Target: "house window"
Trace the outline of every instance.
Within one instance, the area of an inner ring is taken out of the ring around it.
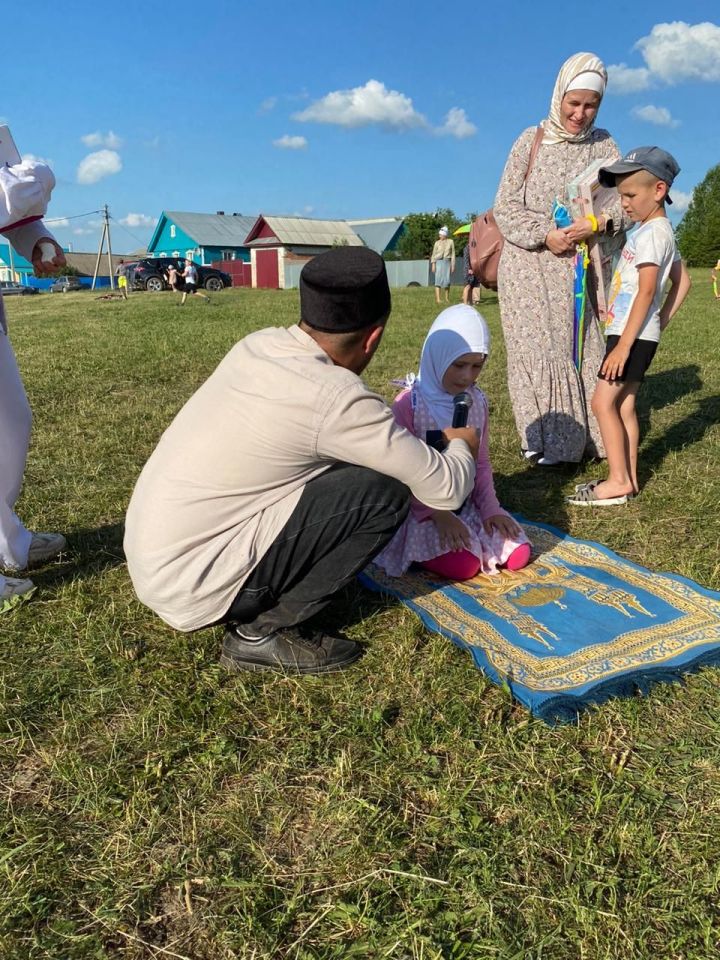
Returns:
[[[236,254],[234,250],[221,250],[221,259],[224,261],[230,261],[236,259]]]
[[[172,224],[170,226],[170,237],[175,239],[176,235],[176,225]]]
[[[195,249],[191,249],[186,251],[186,259],[188,259],[193,260],[195,256]]]
[[[179,250],[174,250],[172,254],[172,256],[177,257],[181,256]]]

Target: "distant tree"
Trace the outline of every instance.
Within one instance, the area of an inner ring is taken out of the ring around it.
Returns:
[[[455,243],[456,254],[460,256],[464,248],[467,238],[463,236],[457,237],[452,236],[454,232],[464,221],[459,220],[454,212],[447,208],[441,208],[433,213],[412,213],[405,216],[405,231],[399,241],[397,251],[399,259],[408,260],[429,259],[440,228],[444,225],[448,227],[449,233]]]
[[[66,266],[59,268],[48,276],[54,277],[67,276],[81,276],[80,271],[76,267],[66,264]]]
[[[701,184],[695,187],[692,200],[684,217],[677,229],[677,238],[679,249],[688,266],[714,266],[720,257],[720,163],[709,170]]]

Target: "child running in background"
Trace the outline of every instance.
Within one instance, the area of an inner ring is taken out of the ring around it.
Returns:
[[[393,412],[397,421],[418,437],[425,438],[428,430],[451,427],[454,410],[453,397],[465,391],[473,399],[467,425],[478,429],[480,440],[474,489],[459,512],[431,510],[414,499],[407,518],[388,545],[373,561],[391,576],[400,576],[414,562],[431,571],[452,580],[467,580],[479,573],[497,573],[499,568],[520,569],[528,563],[531,551],[525,532],[499,504],[495,492],[488,448],[488,406],[485,396],[475,383],[489,352],[490,337],[486,321],[470,305],[456,305],[441,312],[430,329],[422,350],[419,376],[393,402]]]
[[[637,469],[639,429],[635,407],[636,396],[657,348],[661,334],[685,298],[690,287],[690,278],[677,250],[673,229],[666,215],[665,204],[670,203],[669,190],[680,169],[673,156],[657,146],[635,148],[621,160],[598,171],[601,185],[617,187],[625,215],[639,225],[628,236],[613,277],[608,314],[606,354],[598,374],[598,381],[592,400],[592,409],[598,421],[608,461],[608,478],[578,486],[568,502],[580,506],[612,506],[626,503],[639,492]],[[664,291],[669,278],[670,289],[664,298]]]

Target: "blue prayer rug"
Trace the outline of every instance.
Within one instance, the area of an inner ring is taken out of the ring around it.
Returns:
[[[705,665],[720,663],[720,595],[679,576],[654,573],[621,557],[596,543],[575,539],[554,528],[518,517],[533,544],[533,557],[527,568],[494,576],[480,575],[469,581],[453,584],[415,566],[401,577],[393,578],[371,564],[360,577],[368,588],[395,596],[418,614],[429,629],[437,631],[471,654],[476,665],[497,685],[507,684],[515,698],[548,724],[573,720],[581,710],[615,696],[632,696],[658,682],[671,682]]]

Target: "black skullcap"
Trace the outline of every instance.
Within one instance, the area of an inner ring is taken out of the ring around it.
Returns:
[[[391,309],[390,293],[384,261],[377,253],[364,247],[337,247],[317,256],[306,264],[301,271],[299,284],[301,307],[301,320],[310,327],[323,332],[339,333],[359,330],[385,320]]]

